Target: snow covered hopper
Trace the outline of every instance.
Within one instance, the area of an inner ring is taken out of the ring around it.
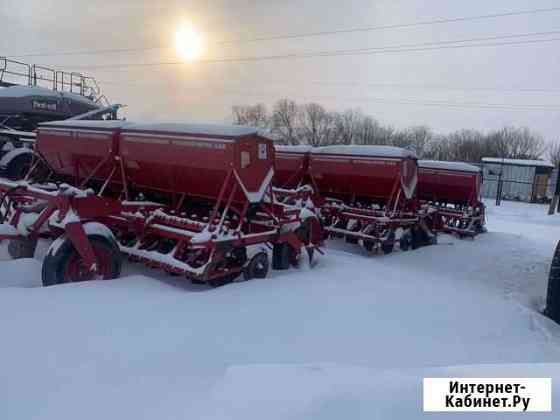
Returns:
[[[3,193],[0,233],[0,239],[12,239],[12,253],[22,257],[32,252],[37,238],[41,235],[56,238],[44,261],[43,280],[45,285],[94,278],[113,278],[119,275],[121,253],[136,261],[215,286],[230,282],[243,273],[247,279],[264,277],[268,270],[267,245],[273,249],[273,267],[283,269],[297,262],[304,246],[310,255],[321,242],[320,225],[308,203],[290,205],[277,203],[272,186],[274,151],[272,142],[251,128],[231,126],[177,124],[134,124],[121,121],[67,121],[40,125],[35,150],[52,174],[56,184],[37,184],[0,182],[0,189]]]
[[[452,233],[456,233],[462,236],[474,236],[484,230],[485,218],[485,208],[481,200],[482,172],[479,167],[459,162],[428,161],[424,160],[419,162],[418,196],[423,201],[428,203],[436,213],[435,225],[437,229]]]
[[[417,161],[414,153],[396,147],[376,146],[331,146],[314,149],[311,154],[310,167],[310,173],[320,192],[324,195],[339,198],[345,201],[372,203],[373,202],[382,206],[389,207],[399,201],[406,206],[412,203],[416,196],[417,170]]]
[[[308,181],[310,152],[312,148],[309,146],[275,146],[275,169],[274,182],[276,187],[283,188],[296,188],[300,186],[305,182]]]
[[[236,202],[247,200],[252,203],[260,202],[273,176],[274,151],[270,140],[260,136],[252,128],[203,125],[168,124],[140,125],[117,121],[68,121],[44,124],[40,127],[37,143],[37,150],[56,173],[76,185],[88,176],[98,180],[106,180],[114,166],[114,158],[118,157],[127,175],[124,181],[136,190],[142,190],[144,195],[154,192],[171,197],[181,195],[215,200],[219,197],[222,185],[230,172],[234,176],[239,187],[233,198]],[[114,181],[119,185],[124,178],[115,177]]]
[[[396,147],[374,146],[332,146],[316,148],[311,151],[309,165],[309,174],[314,186],[325,200],[321,213],[326,232],[335,237],[344,237],[348,242],[361,243],[369,251],[381,249],[386,253],[391,253],[397,242],[403,250],[434,242],[435,238],[425,223],[423,214],[418,208],[416,195],[417,175],[417,160],[414,153]]]

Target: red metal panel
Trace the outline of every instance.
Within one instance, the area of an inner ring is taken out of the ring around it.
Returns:
[[[117,147],[117,139],[118,129],[111,130],[64,128],[44,128],[38,129],[36,148],[43,156],[52,168],[60,175],[75,176],[77,167],[81,178],[85,178],[94,171],[102,161],[108,157]],[[107,160],[107,164],[100,168],[98,176],[102,178],[108,174],[113,163]]]
[[[275,153],[275,171],[274,182],[275,186],[282,188],[295,188],[304,180],[309,168],[310,152],[292,151],[277,151]]]
[[[359,156],[348,156],[325,154],[312,154],[310,161],[310,172],[321,194],[326,195],[332,194],[343,197],[351,197],[355,196],[381,200],[386,200],[391,197],[396,180],[400,179],[404,162],[409,159]],[[416,166],[416,160],[410,160],[407,179],[410,180]]]
[[[479,201],[480,187],[482,180],[480,173],[426,168],[419,168],[418,194],[420,199],[427,201],[438,202],[444,202],[452,204],[473,205]]]
[[[93,127],[65,127],[62,121],[58,127],[42,127],[38,132],[37,148],[57,174],[75,177],[78,172],[80,179],[86,178],[101,164],[101,168],[95,178],[103,180],[110,175],[114,162],[110,154],[120,155],[123,161],[126,175],[135,188],[176,193],[216,200],[228,173],[233,170],[243,186],[236,194],[234,200],[239,203],[246,200],[245,191],[253,197],[263,190],[269,175],[271,176],[274,162],[274,152],[271,140],[255,135],[241,137],[223,136],[208,136],[197,134],[136,130],[129,128],[102,129]]]

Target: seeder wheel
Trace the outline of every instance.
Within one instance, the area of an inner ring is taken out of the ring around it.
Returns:
[[[386,254],[390,254],[393,252],[395,243],[395,231],[392,230],[389,234],[386,240],[382,243],[381,248],[385,255]]]
[[[89,267],[85,267],[81,257],[68,237],[64,237],[59,239],[62,243],[55,242],[51,247],[44,260],[42,268],[42,278],[44,286],[49,286],[74,282],[80,282],[92,280],[107,280],[116,278],[120,276],[121,268],[122,264],[120,252],[116,244],[108,238],[100,235],[87,235],[97,259],[97,272],[90,272]]]
[[[28,173],[32,163],[33,157],[31,153],[25,153],[17,156],[10,160],[6,167],[5,173],[7,178],[14,181],[22,180]]]
[[[267,277],[269,270],[269,261],[268,256],[266,252],[261,252],[253,256],[244,270],[244,276],[245,280],[258,279],[262,279]]]
[[[37,244],[37,240],[35,239],[25,238],[27,239],[13,239],[9,241],[8,248],[8,252],[11,258],[15,259],[33,258],[34,256]]]

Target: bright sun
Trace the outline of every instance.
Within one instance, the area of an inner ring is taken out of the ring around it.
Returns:
[[[180,57],[185,60],[190,61],[198,59],[202,55],[203,49],[203,40],[201,34],[191,25],[187,23],[182,23],[177,29],[175,37],[176,50]]]

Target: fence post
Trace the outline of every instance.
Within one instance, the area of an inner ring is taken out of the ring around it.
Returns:
[[[552,198],[548,214],[552,216],[555,212],[560,212],[560,163],[557,168],[557,173],[555,190],[553,198]]]
[[[503,166],[502,166],[498,179],[496,195],[496,206],[500,206],[501,205],[502,193],[503,184],[502,177]]]

